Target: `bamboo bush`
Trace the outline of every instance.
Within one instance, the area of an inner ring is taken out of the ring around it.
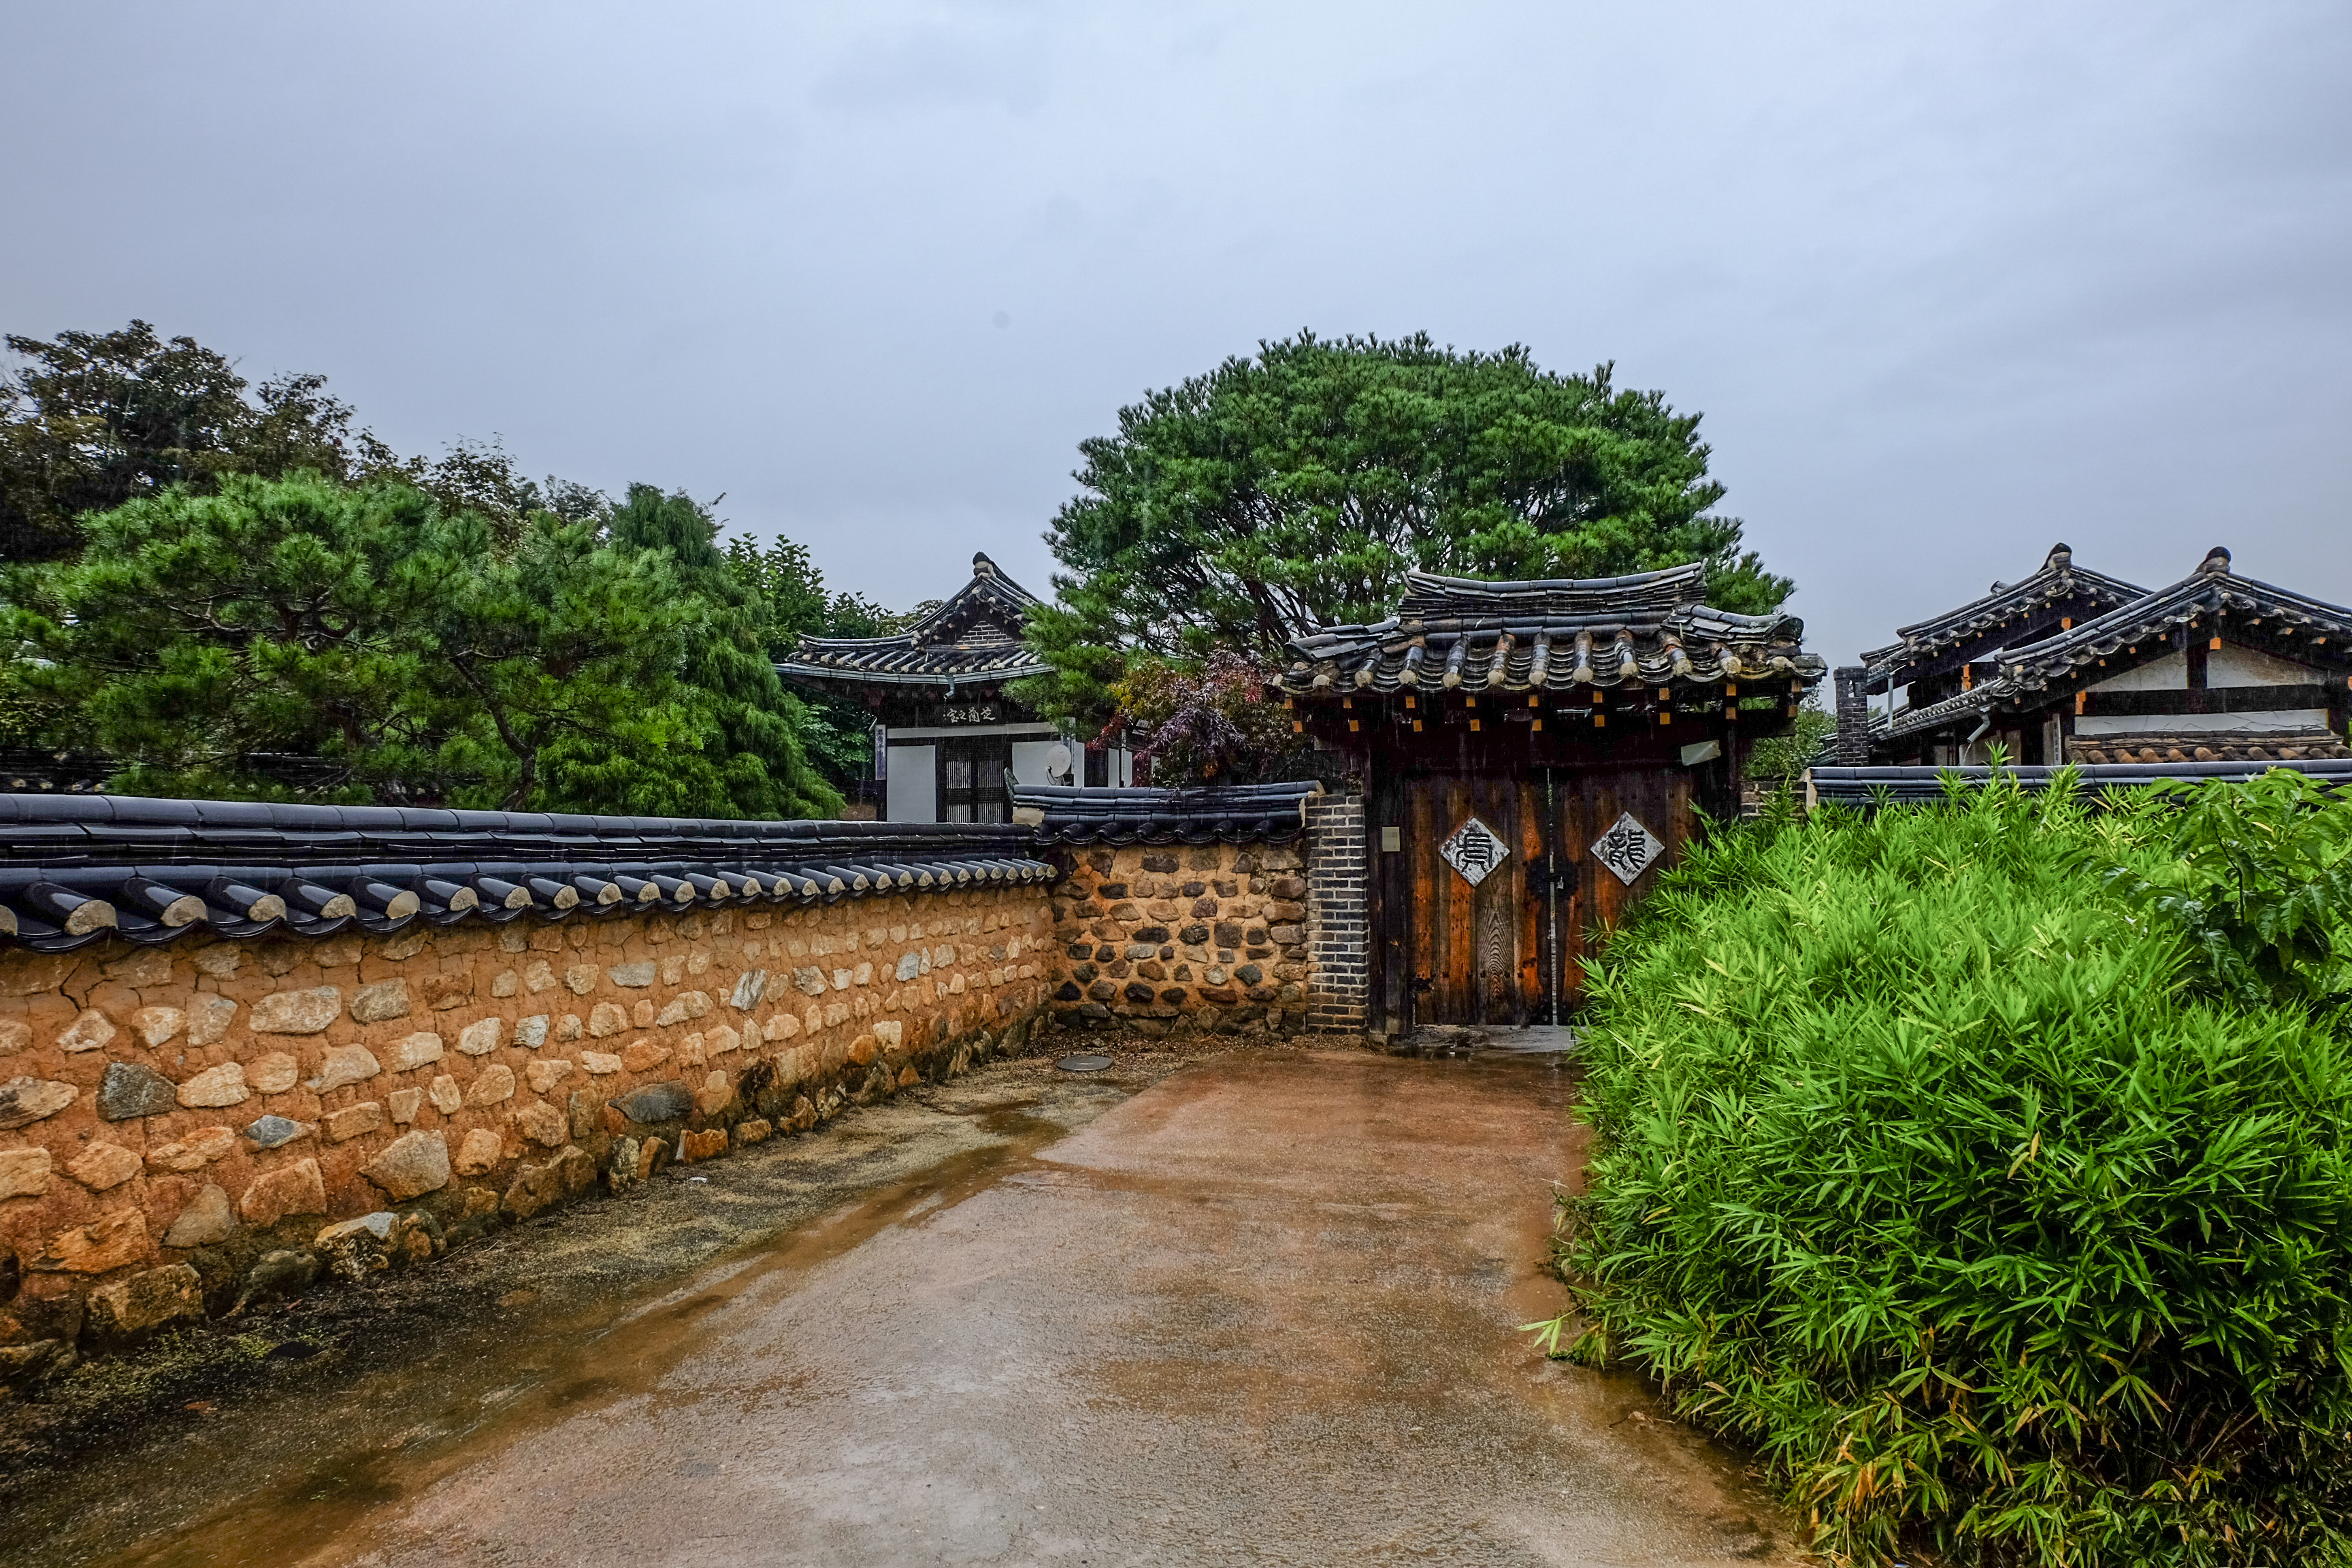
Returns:
[[[2205,785],[2189,808],[1958,785],[1940,807],[1775,817],[1716,836],[1663,884],[1589,975],[1584,1112],[1598,1131],[1586,1196],[1568,1202],[1562,1259],[1580,1311],[1542,1329],[1558,1354],[1634,1363],[1663,1381],[1681,1416],[1752,1444],[1833,1564],[1932,1560],[2060,1565],[2352,1563],[2352,1054],[2342,1002],[2352,805],[2322,806],[2303,781],[2277,773],[2259,786]]]

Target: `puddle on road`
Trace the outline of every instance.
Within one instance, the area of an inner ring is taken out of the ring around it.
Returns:
[[[204,1471],[222,1436],[200,1424],[184,1436],[191,1451],[184,1462],[147,1434],[142,1473],[205,1497],[201,1514],[162,1518],[131,1479],[90,1474],[71,1478],[6,1526],[0,1563],[110,1564],[127,1568],[268,1568],[303,1559],[362,1529],[369,1513],[416,1495],[476,1456],[602,1405],[652,1393],[674,1363],[713,1334],[718,1319],[751,1291],[814,1270],[894,1226],[919,1224],[1034,1163],[1036,1152],[1142,1085],[1095,1079],[1079,1099],[1101,1101],[1076,1121],[1054,1119],[1042,1098],[1003,1099],[957,1117],[990,1140],[839,1205],[780,1235],[751,1240],[736,1257],[698,1268],[688,1284],[644,1284],[617,1300],[608,1295],[551,1308],[536,1289],[508,1291],[493,1321],[445,1322],[411,1366],[371,1371],[340,1390],[338,1411],[302,1413],[306,1424],[333,1426],[335,1449],[288,1476],[282,1466],[227,1508],[215,1508],[219,1481]],[[244,1420],[263,1419],[305,1394],[265,1386],[243,1391]],[[841,1133],[870,1136],[872,1130],[843,1126]]]
[[[224,1568],[352,1560],[383,1542],[408,1504],[446,1478],[513,1449],[525,1438],[579,1415],[636,1400],[631,1419],[658,1426],[692,1409],[709,1390],[662,1386],[678,1363],[810,1282],[810,1276],[893,1227],[920,1226],[1000,1183],[1063,1181],[1159,1193],[1168,1181],[1110,1158],[1043,1152],[1088,1121],[1063,1096],[1021,1097],[1017,1089],[960,1110],[961,1124],[998,1142],[960,1152],[662,1284],[647,1281],[594,1299],[549,1287],[537,1295],[509,1289],[493,1321],[442,1323],[414,1362],[358,1376],[337,1390],[334,1408],[309,1416],[331,1433],[311,1462],[270,1472],[225,1509],[218,1479],[207,1493],[190,1484],[177,1515],[125,1497],[123,1485],[87,1491],[78,1513],[51,1510],[71,1535],[45,1548],[0,1545],[0,1563],[96,1562],[143,1568]],[[1488,1303],[1444,1324],[1455,1344],[1397,1383],[1386,1433],[1360,1438],[1421,1475],[1436,1455],[1424,1445],[1480,1447],[1462,1424],[1478,1418],[1453,1392],[1502,1383],[1534,1394],[1526,1415],[1540,1425],[1615,1428],[1659,1460],[1657,1474],[1702,1512],[1738,1510],[1737,1468],[1697,1450],[1696,1435],[1670,1428],[1638,1377],[1559,1369],[1491,1316],[1496,1297],[1513,1326],[1561,1310],[1565,1289],[1535,1268],[1549,1242],[1549,1211],[1532,1202],[1490,1216],[1465,1277]],[[1117,1356],[1097,1364],[1097,1397],[1161,1411],[1215,1410],[1221,1363],[1157,1364]],[[1547,1114],[1565,1119],[1570,1082],[1556,1065],[1488,1059],[1414,1064],[1421,1073],[1524,1076]],[[1309,1417],[1337,1420],[1362,1394],[1307,1357],[1266,1385],[1294,1390]],[[198,1426],[182,1460],[158,1442],[140,1459],[150,1467],[204,1466],[223,1436]],[[1187,1286],[1198,1326],[1247,1300],[1204,1278]],[[1326,1302],[1336,1316],[1378,1311],[1377,1294],[1334,1277]],[[299,1394],[254,1390],[242,1423],[273,1420]],[[793,1405],[822,1396],[784,1377],[773,1384],[729,1388],[748,1397],[776,1389]],[[719,1468],[689,1452],[663,1473],[708,1479]],[[1146,1124],[1182,1114],[1187,1095],[1157,1096]],[[1123,1102],[1141,1084],[1103,1085],[1097,1110]],[[1175,1193],[1193,1205],[1223,1203],[1212,1184]],[[1264,1058],[1228,1063],[1241,1076],[1282,1070]],[[1254,1312],[1234,1312],[1232,1332],[1264,1329]],[[1567,1131],[1568,1170],[1575,1169],[1584,1132]],[[1385,1110],[1366,1124],[1377,1139]]]

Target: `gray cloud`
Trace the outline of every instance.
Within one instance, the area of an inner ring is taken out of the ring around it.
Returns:
[[[2244,571],[2352,600],[2345,500],[2352,369],[2352,14],[2333,4],[2093,4],[2074,5],[1331,5],[402,6],[17,7],[0,20],[11,110],[0,192],[14,241],[0,255],[7,329],[108,328],[136,314],[244,356],[250,372],[321,369],[386,437],[415,449],[495,431],[530,466],[614,488],[637,478],[716,495],[736,527],[808,540],[836,582],[900,604],[945,592],[978,547],[1042,587],[1042,525],[1067,493],[1077,439],[1109,428],[1120,403],[1295,329],[1431,333],[1465,347],[1523,342],[1557,369],[1615,360],[1622,379],[1703,411],[1729,500],[1834,658],[2034,563],[2062,536],[2098,567],[2158,583],[2225,541]]]

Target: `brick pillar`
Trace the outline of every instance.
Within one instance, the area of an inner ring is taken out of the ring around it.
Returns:
[[[1365,805],[1362,795],[1326,795],[1310,800],[1306,809],[1309,963],[1307,1026],[1312,1032],[1357,1033],[1366,1027],[1369,998],[1368,879]]]
[[[1833,754],[1838,765],[1865,765],[1869,763],[1867,696],[1865,689],[1866,670],[1864,667],[1841,667],[1835,670],[1837,731]]]

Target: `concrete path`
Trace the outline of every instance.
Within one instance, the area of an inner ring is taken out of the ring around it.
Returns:
[[[1723,1563],[1786,1558],[1789,1531],[1716,1448],[1665,1422],[1636,1382],[1543,1362],[1514,1325],[1557,1311],[1560,1287],[1535,1272],[1549,1221],[1548,1188],[1579,1164],[1562,1073],[1536,1059],[1402,1060],[1360,1053],[1265,1051],[1218,1057],[1161,1080],[1063,1137],[1058,1127],[959,1168],[952,1181],[853,1206],[608,1323],[581,1323],[564,1343],[525,1346],[527,1394],[490,1382],[471,1431],[377,1451],[365,1468],[373,1499],[326,1532],[255,1510],[133,1554],[142,1563],[571,1565]],[[1004,1131],[1023,1114],[1016,1102],[993,1112]]]

